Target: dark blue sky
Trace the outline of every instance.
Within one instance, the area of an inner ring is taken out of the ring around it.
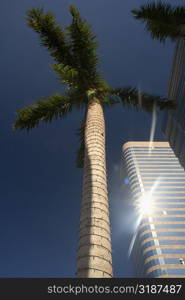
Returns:
[[[56,80],[56,76],[48,65],[52,60],[45,49],[40,46],[38,37],[25,23],[25,11],[30,8],[34,8],[42,6],[56,15],[59,22],[66,26],[70,20],[68,8],[72,1],[62,0],[26,0],[1,0],[1,51],[0,59],[1,71],[0,150],[1,154],[0,175],[1,188],[0,193],[0,277],[75,277],[76,256],[82,179],[82,171],[75,168],[75,153],[79,147],[76,132],[82,116],[80,112],[74,112],[64,120],[55,121],[51,124],[43,124],[29,133],[12,130],[16,110],[40,98],[64,90]],[[108,83],[114,87],[130,85],[139,86],[144,90],[151,93],[166,95],[174,45],[168,41],[164,46],[152,40],[142,24],[133,19],[130,10],[146,2],[142,0],[95,0],[91,1],[73,0],[74,4],[81,10],[81,15],[91,23],[99,43],[99,51],[101,59],[101,69]],[[121,277],[133,277],[132,269],[127,257],[127,252],[131,237],[132,214],[128,214],[129,209],[124,185],[120,185],[119,172],[122,143],[129,140],[149,140],[151,116],[145,113],[137,113],[118,106],[105,112],[106,120],[107,160],[112,231],[114,276]],[[160,123],[158,123],[156,139],[161,140]],[[183,0],[175,1],[168,2],[182,4]]]

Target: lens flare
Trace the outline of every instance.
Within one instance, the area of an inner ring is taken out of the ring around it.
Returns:
[[[144,216],[149,215],[147,216],[151,215],[155,207],[155,203],[154,199],[153,194],[160,183],[161,179],[161,177],[159,177],[154,183],[148,193],[144,192],[143,191],[143,195],[140,198],[136,200],[135,205],[138,213],[138,217],[135,224],[135,229],[128,251],[128,256],[129,258],[132,252],[137,235],[139,227],[140,224]]]
[[[151,214],[154,208],[154,201],[153,194],[160,183],[161,179],[161,177],[159,177],[154,183],[151,188],[149,192],[147,193],[144,191],[142,196],[138,199],[137,199],[135,204],[138,210],[139,214],[141,216],[145,214]]]
[[[154,202],[152,197],[148,194],[147,196],[147,194],[143,196],[138,200],[138,205],[139,213],[141,216],[152,213],[153,206],[153,202]]]
[[[138,229],[142,219],[141,216],[139,216],[136,221],[135,226],[135,230],[129,246],[128,252],[128,256],[129,258],[132,252],[133,248],[137,235]]]
[[[150,139],[149,150],[148,154],[150,157],[152,148],[152,143],[154,140],[156,126],[157,120],[157,113],[156,104],[154,104],[153,108],[152,117],[152,121],[150,135]]]

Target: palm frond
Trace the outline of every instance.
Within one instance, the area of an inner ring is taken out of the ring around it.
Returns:
[[[141,92],[136,88],[128,87],[124,88],[122,88],[112,89],[111,93],[113,97],[115,97],[116,100],[120,99],[120,102],[125,106],[131,107],[137,109],[137,110],[142,109],[148,112],[152,112],[153,110],[153,106],[156,105],[160,110],[169,109],[176,109],[177,105],[176,105],[175,101],[166,99],[167,98],[155,95],[152,95],[147,93]]]
[[[96,53],[97,46],[97,42],[95,42],[95,36],[92,31],[89,24],[84,20],[80,16],[79,12],[72,4],[70,7],[70,12],[72,16],[72,21],[71,25],[66,27],[66,29],[71,40],[73,57],[76,65],[76,69],[79,69],[81,81],[84,81],[84,86],[87,90],[91,88],[96,87],[99,80],[99,75],[97,72],[98,56]]]
[[[99,81],[98,87],[95,89],[91,89],[86,92],[87,98],[88,98],[88,102],[96,98],[97,99],[99,100],[103,107],[109,107],[117,103],[118,103],[118,100],[117,102],[113,96],[112,98],[111,92],[112,90],[108,84],[104,80],[100,78]]]
[[[71,54],[70,53],[70,43],[65,39],[65,35],[62,29],[59,25],[57,25],[55,18],[51,13],[44,14],[44,13],[43,9],[32,9],[27,11],[27,23],[35,32],[39,34],[41,42],[41,45],[46,47],[49,51],[51,56],[55,58],[56,61],[60,63],[64,63],[66,65],[73,66],[73,58]]]
[[[86,91],[79,89],[68,89],[65,93],[65,94],[69,99],[70,97],[70,99],[74,106],[78,109],[78,108],[82,108],[86,107],[86,104],[87,106],[89,100],[88,99]]]
[[[184,28],[185,22],[185,6],[171,6],[173,5],[162,3],[160,0],[159,2],[155,2],[141,6],[139,10],[131,10],[135,18],[141,20],[145,23],[146,30],[150,32],[153,39],[157,39],[164,42],[168,36],[173,40],[179,36],[185,36],[185,32]]]
[[[84,164],[85,150],[85,121],[84,119],[81,123],[80,127],[77,132],[77,134],[79,137],[80,147],[78,151],[77,150],[76,165],[78,168],[83,168]]]
[[[59,76],[59,80],[63,83],[68,85],[73,88],[78,88],[80,86],[80,82],[79,73],[76,69],[73,68],[68,65],[58,64],[51,64],[50,66],[57,72]]]
[[[110,108],[114,105],[120,103],[119,99],[118,101],[114,96],[109,95],[105,95],[101,102],[104,108]]]
[[[71,100],[70,98],[56,94],[55,94],[43,100],[41,100],[32,105],[30,105],[22,109],[18,110],[17,111],[17,118],[13,126],[14,129],[25,129],[29,130],[37,126],[40,122],[44,121],[46,122],[50,122],[54,119],[57,119],[63,117],[69,113],[72,109],[74,104]]]

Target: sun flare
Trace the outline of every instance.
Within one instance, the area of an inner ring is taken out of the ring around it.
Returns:
[[[152,195],[147,194],[143,195],[143,196],[139,198],[137,206],[138,206],[139,211],[140,215],[144,215],[152,213],[153,207],[154,202],[152,197],[150,196]]]

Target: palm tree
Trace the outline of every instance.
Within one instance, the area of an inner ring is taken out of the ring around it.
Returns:
[[[153,39],[157,39],[163,42],[169,37],[172,41],[179,37],[185,37],[185,6],[179,6],[173,7],[169,4],[163,3],[160,0],[159,2],[155,2],[148,4],[142,5],[139,10],[131,10],[135,18],[140,20],[144,22],[147,31],[149,31]]]
[[[103,79],[98,69],[98,57],[96,54],[97,44],[94,36],[88,23],[81,18],[79,12],[74,6],[70,6],[70,12],[72,16],[72,23],[63,30],[56,22],[54,16],[50,13],[46,13],[41,9],[33,9],[28,11],[27,16],[28,25],[40,36],[41,44],[47,48],[56,63],[51,66],[58,75],[60,81],[68,86],[63,95],[55,94],[17,111],[17,118],[14,125],[14,129],[24,129],[29,130],[35,127],[41,122],[49,122],[55,119],[62,118],[74,109],[84,109],[84,118],[80,126],[79,131],[80,141],[81,145],[77,155],[77,166],[84,168],[83,179],[83,191],[81,207],[80,226],[78,254],[77,261],[77,277],[112,277],[112,261],[110,231],[109,210],[107,191],[107,180],[105,154],[105,135],[104,108],[119,103],[148,111],[152,111],[153,105],[157,105],[160,110],[167,108],[172,109],[176,106],[174,103],[158,96],[154,96],[144,93],[142,95],[142,103],[138,103],[138,93],[137,89],[128,87],[124,88],[112,89]]]

